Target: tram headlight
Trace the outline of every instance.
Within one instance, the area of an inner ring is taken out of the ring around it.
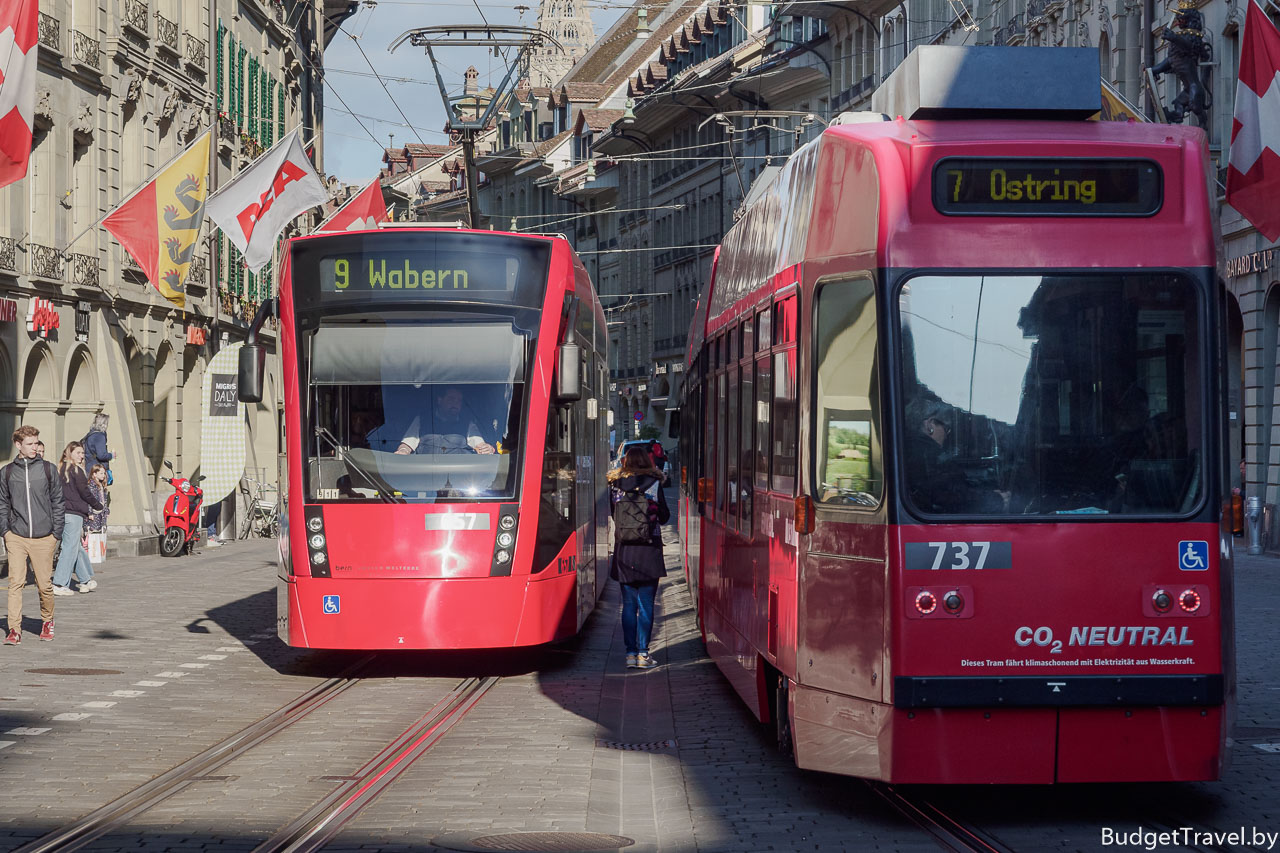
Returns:
[[[958,591],[953,590],[946,593],[943,598],[943,605],[945,610],[949,613],[954,614],[960,612],[964,606],[964,602],[963,598]]]
[[[312,548],[317,549],[322,549],[325,545],[326,541],[324,535],[320,533],[316,533],[309,538],[309,543]]]
[[[497,542],[500,547],[504,549],[509,549],[512,545],[514,540],[513,535],[509,532],[504,531],[498,534],[497,538]]]
[[[322,565],[327,562],[327,558],[324,552],[317,552],[312,555],[312,562],[316,565]]]
[[[938,603],[935,595],[928,591],[922,591],[915,597],[915,608],[922,614],[928,615],[935,611]]]
[[[1153,609],[1160,613],[1166,613],[1171,609],[1173,602],[1171,596],[1163,589],[1157,589],[1153,596],[1152,601]]]
[[[1184,612],[1191,613],[1195,612],[1200,608],[1202,599],[1200,595],[1193,589],[1186,589],[1180,595],[1178,601],[1180,607]]]
[[[502,530],[510,530],[514,528],[516,523],[515,517],[510,515],[503,515],[500,520],[499,525]]]
[[[510,559],[510,552],[504,549],[498,551],[495,556],[496,561],[499,563],[507,563]]]
[[[307,526],[310,531],[315,532],[321,531],[323,527],[323,522],[321,518],[317,516],[310,518],[307,522]]]

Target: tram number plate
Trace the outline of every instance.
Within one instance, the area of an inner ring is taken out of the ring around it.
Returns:
[[[906,570],[953,570],[1012,569],[1012,542],[972,541],[938,541],[905,543],[904,566]]]

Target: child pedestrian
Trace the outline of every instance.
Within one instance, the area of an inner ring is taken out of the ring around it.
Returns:
[[[110,510],[107,489],[107,468],[101,464],[94,464],[89,473],[89,490],[102,505],[101,510],[92,510],[87,520],[88,538],[89,542],[88,551],[91,565],[97,565],[105,561],[106,545],[106,525]]]

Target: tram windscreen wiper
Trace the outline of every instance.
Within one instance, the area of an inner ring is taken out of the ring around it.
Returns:
[[[350,448],[340,443],[327,428],[320,426],[315,426],[315,434],[330,444],[339,460],[350,469],[363,478],[376,495],[385,502],[394,503],[404,503],[403,499],[394,496],[390,487],[353,460],[348,452]]]

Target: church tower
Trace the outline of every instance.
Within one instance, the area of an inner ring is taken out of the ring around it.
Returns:
[[[573,65],[580,58],[594,45],[595,37],[588,7],[584,0],[540,0],[537,28],[555,38],[563,47],[565,52],[561,52],[551,45],[546,45],[533,51],[528,55],[526,67],[522,71],[522,77],[527,78],[532,87],[549,87],[561,79]]]

